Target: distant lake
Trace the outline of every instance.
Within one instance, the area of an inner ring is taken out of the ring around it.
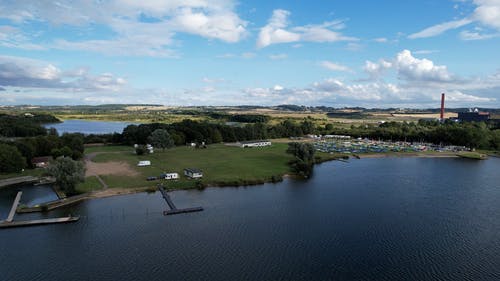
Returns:
[[[203,212],[169,216],[161,215],[167,207],[160,193],[145,193],[90,200],[68,208],[42,214],[17,214],[15,219],[62,216],[69,213],[82,216],[77,223],[8,229],[0,229],[0,280],[6,281],[163,280],[315,280],[500,280],[500,158],[493,158],[483,161],[453,158],[380,158],[328,162],[316,166],[313,177],[308,180],[287,179],[281,183],[236,188],[226,187],[171,192],[171,196],[178,208],[204,206]],[[0,190],[1,218],[6,217],[15,195],[14,191]]]
[[[108,134],[116,132],[121,134],[125,127],[131,124],[137,124],[135,123],[127,122],[105,121],[76,120],[65,120],[61,123],[46,124],[44,125],[47,129],[52,127],[57,130],[59,134],[68,133],[98,134]]]

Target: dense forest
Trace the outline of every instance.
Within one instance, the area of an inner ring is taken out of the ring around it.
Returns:
[[[0,115],[0,138],[0,164],[0,172],[14,172],[19,171],[23,168],[32,168],[31,160],[36,157],[43,156],[51,156],[54,158],[61,156],[67,156],[76,159],[82,159],[84,150],[84,136],[81,134],[64,134],[60,137],[55,129],[46,129],[40,124],[60,122],[58,119],[50,115],[42,114],[38,115]]]
[[[32,115],[34,114],[14,115],[0,114],[0,136],[5,137],[28,137],[33,136],[44,135],[47,133],[45,128],[40,125],[46,123],[57,123],[61,121],[55,117],[51,115],[45,114],[40,114]]]

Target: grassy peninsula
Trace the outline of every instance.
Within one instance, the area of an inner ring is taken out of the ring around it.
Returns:
[[[86,149],[86,154],[92,157],[91,163],[106,164],[111,171],[115,166],[127,164],[129,171],[119,171],[115,173],[106,173],[105,168],[99,176],[109,188],[124,188],[153,187],[160,182],[166,183],[169,188],[176,189],[184,189],[208,186],[234,186],[258,184],[268,182],[280,181],[285,174],[291,173],[289,163],[293,159],[291,155],[286,153],[288,145],[284,143],[274,143],[270,146],[258,148],[244,148],[219,144],[208,145],[206,149],[183,146],[171,148],[164,151],[158,150],[154,153],[140,156],[135,154],[132,147],[124,146],[110,146],[90,147]],[[198,180],[189,179],[183,176],[183,168],[197,168],[202,170],[204,175],[202,179]],[[177,180],[164,180],[146,181],[147,177],[160,175],[165,172],[178,172],[181,178]],[[99,184],[94,175],[89,175],[84,183],[79,186],[78,190],[83,192],[95,189],[94,186]],[[320,160],[335,159],[338,155],[319,153]],[[137,163],[143,160],[151,160],[151,166],[137,167]]]

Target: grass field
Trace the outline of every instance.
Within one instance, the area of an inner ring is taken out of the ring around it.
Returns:
[[[86,178],[84,183],[81,183],[76,186],[76,191],[79,193],[83,193],[98,190],[102,189],[102,185],[101,184],[95,176],[91,176]]]
[[[193,188],[197,186],[197,180],[188,179],[183,176],[183,168],[197,168],[203,170],[204,176],[201,180],[201,185],[241,185],[261,183],[280,179],[284,174],[291,173],[288,163],[293,157],[286,153],[287,143],[276,143],[269,147],[257,148],[245,148],[226,146],[222,144],[211,145],[204,149],[198,149],[190,147],[177,147],[163,151],[157,151],[153,154],[139,156],[134,154],[132,148],[121,146],[110,146],[90,148],[86,153],[99,152],[92,161],[97,162],[126,162],[135,170],[139,172],[139,176],[132,177],[111,175],[102,175],[101,177],[111,188],[118,187],[122,188],[154,186],[160,181],[145,181],[148,176],[157,176],[164,172],[178,172],[181,179],[174,181],[163,181],[173,188]],[[137,163],[142,160],[151,160],[151,166],[145,167],[136,167]]]
[[[22,172],[14,173],[4,173],[0,174],[0,180],[10,178],[27,176],[31,176],[38,177],[42,175],[45,171],[45,170],[39,168],[37,169],[26,169]]]
[[[487,156],[486,154],[482,154],[477,152],[466,152],[464,151],[457,154],[457,156],[464,158],[478,160],[483,160],[487,158]]]

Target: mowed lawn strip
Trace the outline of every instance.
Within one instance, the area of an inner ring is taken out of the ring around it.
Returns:
[[[152,154],[138,156],[134,154],[132,147],[118,146],[105,146],[90,152],[101,152],[92,159],[96,162],[126,162],[135,170],[139,172],[139,176],[111,175],[102,175],[101,177],[111,188],[118,187],[143,187],[156,185],[159,181],[145,181],[148,176],[157,176],[164,172],[178,172],[181,178],[176,181],[165,181],[169,187],[178,188],[190,188],[195,187],[196,180],[188,179],[183,175],[183,168],[197,168],[202,170],[204,175],[201,182],[206,185],[217,185],[231,183],[270,181],[273,177],[278,177],[290,172],[289,162],[293,157],[285,152],[288,146],[284,143],[274,143],[271,147],[251,148],[244,148],[228,146],[221,144],[208,145],[207,149],[190,147],[177,147],[163,151],[157,150]],[[137,163],[142,160],[151,160],[151,166],[143,167],[137,167]]]

